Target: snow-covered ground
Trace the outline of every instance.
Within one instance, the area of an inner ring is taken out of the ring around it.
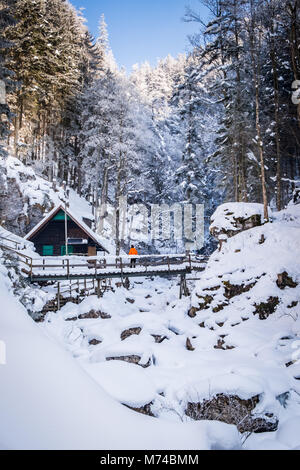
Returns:
[[[0,443],[3,448],[138,448],[209,449],[213,448],[276,449],[295,449],[300,447],[300,265],[300,206],[292,206],[273,216],[273,223],[242,232],[229,239],[222,249],[211,256],[207,269],[196,284],[189,282],[191,297],[178,300],[179,288],[175,279],[134,279],[129,290],[122,288],[106,293],[102,299],[91,296],[78,305],[69,303],[56,313],[48,313],[43,323],[36,326],[10,292],[9,281],[3,268],[0,274],[0,287],[6,300],[0,318],[0,334],[7,346],[7,364],[0,367],[2,398],[0,402]],[[211,404],[229,396],[230,413],[238,415],[241,406],[254,404],[243,421],[259,423],[261,433],[242,430],[243,423],[235,421],[236,426],[219,422],[228,419],[206,411],[205,420],[194,421],[191,416],[205,403]],[[266,426],[273,426],[273,432],[264,432]]]
[[[185,414],[186,403],[193,400],[200,401],[218,393],[234,394],[245,400],[257,395],[263,396],[257,412],[272,412],[280,418],[279,432],[252,435],[244,445],[250,448],[264,447],[266,439],[275,448],[292,448],[296,438],[290,444],[280,438],[284,424],[297,417],[300,430],[300,387],[295,384],[291,372],[284,364],[297,355],[295,333],[287,340],[279,339],[295,330],[292,318],[269,321],[268,328],[258,319],[243,323],[244,328],[238,331],[237,327],[228,327],[229,331],[237,337],[235,350],[214,349],[218,342],[220,333],[219,329],[201,328],[186,314],[191,306],[189,298],[178,302],[178,286],[169,281],[148,281],[134,286],[130,292],[120,289],[117,296],[113,293],[108,293],[100,300],[93,296],[79,305],[68,304],[57,314],[50,313],[42,327],[74,356],[85,371],[117,401],[134,408],[140,408],[151,403],[151,411],[161,421],[192,422]],[[108,358],[127,357],[137,357],[140,363],[134,364],[118,360],[107,361]],[[283,396],[288,390],[290,394],[287,408],[283,408],[276,397]],[[101,318],[83,318],[90,311],[101,312]],[[195,351],[188,351],[186,347],[188,337]],[[131,329],[133,334],[122,341],[121,336],[126,331],[130,334]],[[159,344],[154,338],[165,339]]]
[[[0,404],[0,448],[7,449],[158,449],[239,448],[239,441],[236,428],[220,423],[200,423],[176,424],[141,415],[123,407],[105,391],[108,385],[101,387],[60,344],[51,337],[45,328],[43,332],[31,319],[26,311],[13,296],[5,268],[1,268],[0,279],[1,313],[0,319],[1,347],[6,344],[6,364],[3,364],[3,353],[0,368],[1,397]]]
[[[300,207],[290,206],[287,210],[275,215],[273,223],[243,232],[228,240],[221,253],[216,252],[211,258],[207,269],[193,291],[192,297],[179,301],[177,282],[165,280],[147,280],[134,283],[130,291],[123,289],[105,294],[103,300],[91,297],[78,306],[69,303],[57,314],[50,313],[42,327],[68,349],[91,377],[119,402],[135,408],[150,406],[151,412],[161,421],[191,422],[185,412],[189,403],[197,403],[222,394],[248,400],[259,396],[259,402],[253,411],[253,416],[279,421],[278,431],[240,436],[245,448],[293,448],[300,445],[300,437],[290,436],[290,430],[296,427],[300,432],[300,363],[299,310],[300,296],[299,287],[277,287],[278,274],[287,272],[295,284],[300,281],[299,259],[295,255],[300,253]],[[254,313],[259,304],[264,308],[270,298],[278,298],[275,311],[264,320]],[[100,318],[85,318],[89,312],[101,312]],[[234,286],[242,286],[241,291],[234,292]],[[230,288],[234,294],[230,299]]]

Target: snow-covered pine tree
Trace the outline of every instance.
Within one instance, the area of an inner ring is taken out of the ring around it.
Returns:
[[[9,125],[13,117],[13,116],[7,102],[7,94],[15,89],[15,78],[12,73],[8,68],[8,56],[9,50],[12,45],[2,34],[0,40],[0,196],[6,191],[6,174],[4,164],[5,159],[7,155],[6,144],[6,139],[9,134]],[[16,23],[11,13],[12,8],[16,0],[0,0],[0,29],[3,33],[6,29],[6,28]],[[1,212],[1,205],[0,207],[0,214]]]
[[[183,200],[189,203],[199,201],[199,195],[198,186],[201,180],[200,168],[203,155],[201,128],[201,121],[203,113],[203,97],[200,91],[199,68],[198,57],[195,52],[188,58],[185,69],[184,82],[178,86],[172,102],[176,103],[178,110],[178,115],[181,125],[184,142],[184,147],[181,164],[177,171],[177,184],[179,184],[182,191]]]
[[[17,20],[17,24],[7,29],[4,36],[9,40],[13,40],[14,44],[9,53],[9,69],[14,72],[20,86],[17,91],[9,96],[9,101],[15,114],[14,125],[14,148],[16,156],[37,162],[39,169],[51,175],[54,163],[60,172],[60,168],[58,144],[64,132],[61,116],[65,113],[66,103],[80,92],[84,81],[83,75],[86,65],[86,39],[87,31],[82,18],[69,3],[59,0],[16,0],[14,14]]]
[[[118,209],[119,197],[124,196],[129,196],[133,202],[137,202],[136,191],[136,182],[141,176],[142,157],[146,147],[145,139],[147,139],[148,128],[143,126],[143,119],[135,93],[130,87],[127,79],[124,75],[114,74],[109,70],[102,77],[94,82],[92,86],[88,88],[85,94],[83,110],[81,117],[81,149],[78,157],[82,160],[81,171],[83,182],[82,189],[88,198],[96,193],[96,198],[104,206],[109,202],[114,203]],[[120,240],[117,231],[117,252],[120,248]]]
[[[247,95],[247,88],[249,91],[249,74],[245,64],[245,58],[243,54],[242,46],[244,39],[244,29],[243,20],[245,1],[229,0],[214,0],[209,3],[213,18],[204,29],[204,38],[206,42],[202,54],[206,72],[210,75],[210,92],[213,99],[223,105],[223,111],[220,116],[220,122],[216,141],[217,147],[212,157],[217,160],[224,174],[224,182],[228,188],[227,197],[239,201],[247,201],[248,197],[247,184],[247,167],[249,163],[247,156],[252,133],[250,115],[251,109]],[[201,17],[197,16],[193,11],[187,11],[186,21],[195,21],[202,23]],[[197,48],[201,46],[196,43]]]
[[[297,155],[297,146],[293,145],[294,137],[297,133],[297,124],[295,120],[296,107],[291,101],[290,96],[293,79],[293,72],[290,62],[291,49],[289,44],[290,32],[290,23],[287,12],[288,8],[287,3],[283,13],[283,2],[278,0],[265,0],[261,5],[261,14],[264,30],[264,53],[261,76],[262,84],[262,92],[261,97],[263,113],[262,120],[263,132],[267,158],[267,165],[270,169],[267,185],[273,204],[279,211],[282,207],[282,202],[287,199],[294,188],[292,179],[288,178],[289,173],[295,174]]]
[[[4,35],[1,35],[0,40],[0,72],[1,90],[0,113],[1,118],[0,125],[0,138],[2,142],[8,134],[8,123],[12,116],[5,96],[15,88],[15,78],[12,72],[8,68],[8,56],[9,50],[12,46],[12,43],[6,39]],[[15,25],[15,21],[11,13],[15,0],[1,0],[0,5],[0,29],[3,33],[8,26]],[[5,154],[2,146],[1,157]]]

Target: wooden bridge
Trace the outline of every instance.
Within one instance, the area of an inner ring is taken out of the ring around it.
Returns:
[[[180,296],[189,294],[186,283],[186,276],[191,273],[204,271],[207,262],[207,258],[202,256],[197,256],[191,253],[166,255],[128,256],[119,256],[93,257],[79,256],[53,257],[45,257],[33,258],[27,255],[23,252],[19,242],[5,238],[0,237],[0,248],[11,251],[17,257],[21,265],[21,270],[31,283],[37,283],[41,284],[51,282],[90,280],[97,283],[97,288],[98,294],[101,290],[101,281],[109,279],[120,279],[124,286],[129,285],[129,278],[150,277],[158,276],[161,277],[169,277],[180,276]],[[132,258],[136,259],[136,267],[131,266],[131,262]]]

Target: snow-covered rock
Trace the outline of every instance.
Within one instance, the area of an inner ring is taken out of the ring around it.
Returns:
[[[262,204],[254,203],[227,203],[218,207],[217,209],[211,218],[211,222],[210,231],[213,236],[219,240],[226,240],[242,231],[250,229],[254,227],[262,225],[264,218],[264,209]]]
[[[1,218],[6,228],[14,233],[18,235],[23,236],[41,219],[46,211],[51,210],[54,205],[54,201],[64,196],[61,190],[56,193],[53,189],[51,183],[36,175],[32,168],[25,166],[19,159],[12,157],[8,157],[5,163],[6,171],[6,189],[5,193],[1,198]]]

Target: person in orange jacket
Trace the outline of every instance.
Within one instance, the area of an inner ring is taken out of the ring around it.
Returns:
[[[129,254],[129,256],[138,256],[138,252],[134,246],[132,244]],[[137,267],[136,266],[136,260],[137,259],[133,258],[132,257],[130,267],[133,268]]]

